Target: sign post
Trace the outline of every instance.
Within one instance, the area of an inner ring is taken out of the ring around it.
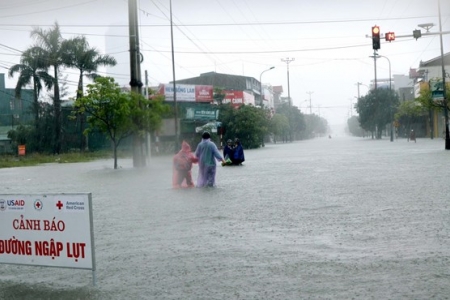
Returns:
[[[26,194],[22,195],[0,194],[0,263],[35,266],[43,266],[92,270],[93,274],[93,282],[95,286],[95,260],[92,205],[92,197],[90,193],[82,193],[78,194]]]

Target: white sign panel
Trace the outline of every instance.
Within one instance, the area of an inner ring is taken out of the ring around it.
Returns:
[[[176,93],[177,101],[182,101],[195,102],[196,100],[195,95],[196,97],[195,90],[195,85],[177,84],[176,87]],[[169,100],[173,101],[174,97],[174,92],[173,85],[164,85],[164,96],[165,94],[167,100]]]
[[[0,195],[0,263],[73,268],[95,270],[92,204],[91,194],[59,194],[25,195]]]

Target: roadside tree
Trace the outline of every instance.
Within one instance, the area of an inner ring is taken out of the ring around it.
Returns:
[[[382,131],[386,124],[391,123],[393,115],[399,104],[398,95],[392,90],[381,88],[369,91],[369,94],[359,98],[356,107],[356,109],[359,115],[360,126],[367,131],[372,132],[372,138],[375,132],[376,134],[376,138],[381,140]]]
[[[53,69],[53,84],[54,92],[53,101],[55,124],[54,129],[55,127],[54,152],[55,154],[59,154],[61,150],[61,135],[62,121],[61,108],[60,89],[58,80],[60,68],[65,65],[62,55],[62,49],[65,49],[64,44],[69,42],[63,39],[61,34],[59,25],[55,22],[54,26],[46,30],[36,27],[32,30],[31,35],[36,41],[36,45],[31,48],[34,54],[45,63],[47,68],[52,67]]]
[[[288,118],[284,115],[276,113],[275,113],[271,120],[270,119],[269,130],[274,136],[274,141],[276,144],[277,140],[282,140],[283,142],[287,142],[288,140],[290,128]]]
[[[160,99],[155,99],[151,100],[145,99],[141,94],[123,92],[113,78],[107,77],[98,77],[93,84],[89,84],[86,95],[76,100],[75,105],[76,111],[73,113],[86,113],[89,126],[83,133],[88,134],[92,129],[96,128],[107,135],[112,142],[114,157],[114,169],[117,169],[117,149],[121,142],[126,138],[134,134],[142,136],[146,133],[159,129],[162,123],[161,115],[168,112],[168,106],[164,105]]]

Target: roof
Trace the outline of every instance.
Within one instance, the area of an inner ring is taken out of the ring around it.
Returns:
[[[436,57],[427,61],[421,61],[420,63],[420,67],[429,67],[438,66],[442,66],[442,62],[441,56],[437,56],[439,57]],[[450,66],[450,53],[446,53],[445,55],[444,53],[444,65]]]
[[[247,86],[247,80],[252,80],[256,82],[257,81],[255,78],[247,76],[226,74],[219,73],[213,72],[209,72],[207,73],[203,73],[199,75],[201,76],[183,79],[176,80],[176,83],[181,84],[207,85],[211,85],[213,86],[231,90],[245,90],[249,89]]]

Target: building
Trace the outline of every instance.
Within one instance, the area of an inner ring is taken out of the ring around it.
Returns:
[[[412,77],[414,81],[414,94],[415,98],[420,97],[420,91],[425,88],[429,88],[428,82],[432,79],[442,80],[442,57],[438,56],[427,61],[420,61],[419,68],[410,70],[410,77]],[[426,130],[433,133],[433,137],[438,137],[442,136],[442,132],[445,132],[445,122],[444,117],[442,112],[438,111],[432,111],[432,120],[429,125],[433,130]],[[450,87],[450,53],[446,53],[443,58],[445,78],[447,89]],[[447,94],[446,96],[448,104],[449,99],[449,95]]]
[[[274,104],[275,108],[276,108],[283,103],[281,95],[283,94],[283,87],[281,86],[273,86],[272,89],[273,90]]]
[[[209,72],[207,73],[202,73],[199,77],[195,77],[186,79],[177,80],[176,83],[184,84],[203,85],[211,85],[216,88],[220,88],[224,90],[231,91],[242,91],[250,94],[254,96],[256,104],[261,105],[263,97],[261,96],[262,86],[259,81],[252,77],[237,75],[224,74],[213,72]]]
[[[7,137],[8,131],[21,124],[27,124],[33,120],[32,107],[33,101],[33,90],[29,89],[22,89],[20,98],[18,100],[15,96],[15,89],[5,87],[5,74],[0,73],[0,153],[10,152],[10,141]]]

